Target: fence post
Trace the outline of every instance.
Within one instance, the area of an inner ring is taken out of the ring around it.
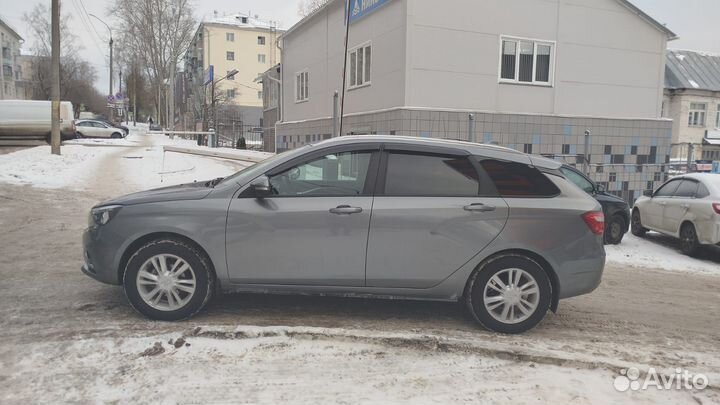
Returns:
[[[471,142],[476,142],[475,135],[475,114],[471,113],[468,116],[468,141]]]
[[[583,170],[584,174],[589,176],[589,142],[591,133],[589,129],[586,129],[585,133],[584,134],[584,140],[583,163]]]
[[[334,91],[333,102],[333,115],[332,132],[332,136],[330,137],[337,137],[338,111],[338,99],[339,95],[338,91]]]
[[[687,160],[687,165],[686,172],[690,174],[691,169],[691,165],[693,156],[694,147],[692,143],[688,143]]]

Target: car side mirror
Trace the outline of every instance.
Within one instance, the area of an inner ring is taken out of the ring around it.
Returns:
[[[651,190],[645,190],[643,193],[643,195],[646,197],[648,197],[652,198],[653,196],[653,191]]]
[[[250,189],[252,190],[253,194],[256,198],[263,198],[271,194],[271,189],[268,177],[263,175],[257,178],[250,183]]]
[[[602,193],[606,192],[606,189],[604,185],[600,184],[596,184],[595,187],[595,192],[598,193]]]

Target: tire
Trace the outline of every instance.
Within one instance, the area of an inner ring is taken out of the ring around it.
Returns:
[[[631,231],[634,236],[640,237],[644,237],[648,230],[642,226],[640,210],[636,209],[632,211],[631,226]]]
[[[116,132],[117,133],[113,133],[111,136],[112,139],[121,139],[122,137],[122,135],[121,134]]]
[[[613,215],[610,219],[606,224],[604,236],[605,242],[607,244],[617,245],[621,243],[622,240],[627,229],[626,220],[620,215]]]
[[[215,278],[209,259],[195,247],[183,241],[175,239],[158,239],[142,246],[130,258],[124,271],[123,280],[124,291],[132,307],[141,314],[151,319],[165,321],[176,321],[190,318],[204,308],[211,299],[215,289]],[[156,279],[161,272],[158,268],[168,270],[177,269],[176,278],[169,277],[163,272],[162,279]],[[156,281],[152,281],[148,275],[155,276]],[[194,283],[194,291],[188,292],[191,288]],[[183,270],[185,263],[189,269]],[[158,288],[156,295],[151,293]],[[158,301],[153,304],[154,298]],[[159,263],[164,260],[166,264]],[[141,273],[145,275],[137,276]]]
[[[681,249],[684,254],[690,256],[695,256],[698,252],[700,248],[700,245],[694,225],[690,223],[686,223],[681,227],[680,234]]]
[[[492,331],[508,334],[516,334],[525,332],[531,329],[541,322],[550,306],[552,299],[552,288],[548,275],[538,263],[527,257],[515,254],[497,256],[486,263],[473,273],[468,283],[465,295],[465,301],[469,312],[480,325]],[[509,275],[516,276],[520,270],[520,283],[509,282]],[[515,287],[529,285],[527,291],[535,289],[534,293],[523,293]],[[514,289],[506,290],[504,286],[513,285]],[[512,300],[510,304],[502,303],[507,299]],[[522,299],[529,304],[515,302]],[[527,311],[520,311],[520,305]],[[496,284],[496,280],[500,281],[502,285]],[[505,291],[509,291],[509,295],[505,295]],[[490,302],[486,304],[486,297]],[[535,282],[534,286],[529,284]],[[499,290],[503,291],[502,295]]]

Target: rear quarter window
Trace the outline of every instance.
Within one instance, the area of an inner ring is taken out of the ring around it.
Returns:
[[[485,159],[480,161],[481,166],[492,180],[497,188],[499,194],[504,197],[526,198],[541,197],[550,197],[557,196],[560,192],[556,185],[539,170],[537,168],[521,163],[504,161],[489,159]]]

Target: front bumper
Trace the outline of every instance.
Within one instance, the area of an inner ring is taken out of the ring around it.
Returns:
[[[84,231],[83,236],[83,251],[84,263],[81,269],[83,273],[96,280],[105,283],[115,285],[120,285],[122,280],[119,280],[118,272],[114,264],[114,257],[116,253],[116,247],[103,241],[101,237],[102,230],[98,227],[91,226]]]

